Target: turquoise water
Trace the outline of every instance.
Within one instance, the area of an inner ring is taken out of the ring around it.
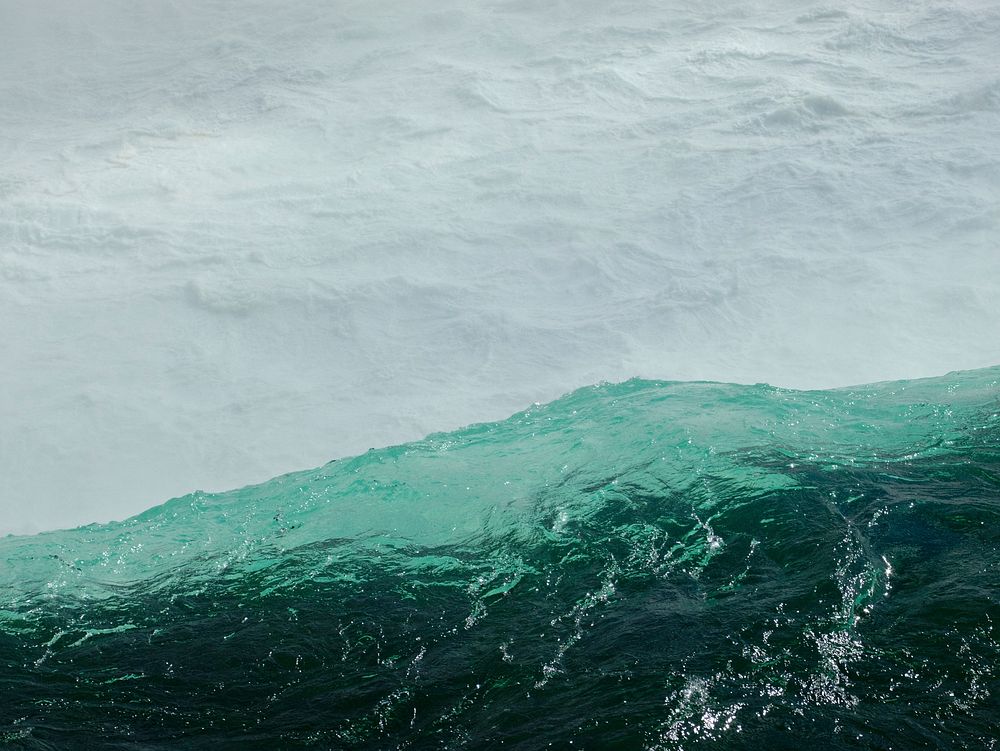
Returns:
[[[759,386],[638,381],[589,387],[509,418],[366,454],[228,493],[186,495],[120,523],[0,540],[0,744],[24,749],[296,748],[644,748],[992,748],[1000,695],[1000,367],[925,379],[811,393]]]

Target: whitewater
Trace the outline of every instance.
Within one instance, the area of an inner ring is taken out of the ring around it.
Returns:
[[[940,374],[999,362],[1000,11],[990,2],[556,2],[190,2],[0,1],[0,531],[26,532],[122,518],[192,489],[223,490],[433,432],[498,418],[588,384],[631,378],[705,379],[811,388]]]
[[[710,3],[573,0],[360,1],[0,0],[0,747],[15,749],[645,749],[995,749],[1000,704],[1000,35],[1000,7],[979,0]]]

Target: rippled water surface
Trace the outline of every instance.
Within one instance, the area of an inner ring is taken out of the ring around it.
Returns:
[[[121,523],[0,541],[0,742],[23,749],[316,748],[427,749],[552,748],[991,748],[1000,710],[1000,368],[830,391],[793,391],[764,386],[638,381],[589,387],[500,421],[366,454],[229,493],[186,495]]]
[[[641,378],[726,381],[823,388],[988,367],[1000,363],[1000,5],[994,0],[224,0],[0,0],[0,478],[0,531],[38,531],[126,517],[193,489],[226,490],[347,455],[505,416],[595,382]]]

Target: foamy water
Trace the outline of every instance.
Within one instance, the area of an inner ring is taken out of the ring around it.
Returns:
[[[1000,10],[986,2],[759,3],[562,2],[159,2],[0,2],[0,532],[60,527],[124,516],[189,490],[230,488],[339,456],[506,414],[585,384],[631,377],[723,380],[814,387],[927,375],[1000,363],[1000,45]]]

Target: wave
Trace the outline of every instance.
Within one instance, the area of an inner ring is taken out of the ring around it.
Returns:
[[[125,521],[0,541],[0,742],[14,748],[197,748],[239,743],[240,748],[566,748],[793,748],[812,741],[826,748],[983,747],[1000,712],[1000,598],[995,587],[1000,555],[1000,367],[930,378],[816,392],[702,382],[633,381],[589,387],[499,421],[368,453],[236,491],[180,497]]]

